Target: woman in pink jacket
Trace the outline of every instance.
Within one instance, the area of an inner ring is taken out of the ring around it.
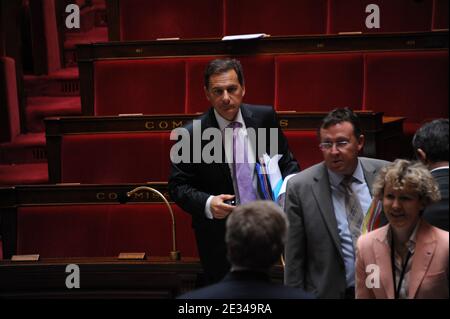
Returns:
[[[432,226],[421,218],[424,208],[431,203],[438,200],[440,196],[437,184],[425,166],[421,164],[404,160],[398,160],[382,169],[376,179],[373,188],[374,196],[382,201],[384,211],[389,223],[385,226],[361,236],[357,244],[356,273],[356,298],[449,298],[449,233]]]

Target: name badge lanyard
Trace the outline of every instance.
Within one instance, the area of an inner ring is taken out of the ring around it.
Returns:
[[[406,270],[407,265],[409,260],[411,256],[411,250],[410,252],[408,248],[408,253],[404,262],[402,266],[401,272],[398,285],[396,287],[396,279],[395,262],[395,258],[394,239],[392,235],[391,248],[391,258],[392,270],[394,289],[395,295],[395,299],[399,299],[399,294]]]

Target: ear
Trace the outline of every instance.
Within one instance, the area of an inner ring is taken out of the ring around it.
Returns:
[[[416,151],[417,156],[420,161],[424,164],[428,163],[427,162],[427,158],[426,154],[422,149],[418,148]]]
[[[361,151],[364,146],[365,142],[365,136],[361,134],[358,139],[358,151]]]
[[[246,96],[245,95],[246,90],[245,89],[245,85],[243,85],[242,88],[242,97]]]

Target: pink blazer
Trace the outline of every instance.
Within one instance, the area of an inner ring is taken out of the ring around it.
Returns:
[[[434,227],[423,220],[417,232],[415,252],[413,256],[411,271],[409,277],[409,285],[408,298],[449,298],[449,232]],[[390,247],[383,241],[386,237],[389,227],[388,225],[361,236],[357,243],[356,276],[356,298],[361,298],[394,299],[394,291],[391,262]],[[379,288],[368,288],[366,285],[366,279],[368,275],[372,276],[370,269],[366,274],[366,267],[372,264],[378,265],[380,275]]]

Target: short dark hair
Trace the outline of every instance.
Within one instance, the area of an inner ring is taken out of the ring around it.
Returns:
[[[237,59],[216,59],[209,62],[205,70],[204,77],[204,84],[206,88],[209,88],[209,81],[211,76],[217,74],[221,74],[226,72],[230,70],[234,70],[237,74],[238,80],[241,86],[244,86],[244,76],[242,66],[241,64]]]
[[[225,240],[227,244],[228,258],[232,265],[254,269],[268,269],[279,260],[286,240],[288,223],[287,218],[281,208],[272,201],[264,201],[258,200],[242,205],[236,207],[227,219]]]
[[[413,138],[412,143],[415,153],[420,147],[425,153],[427,158],[430,162],[449,161],[449,119],[437,119],[427,123],[417,130]]]
[[[359,117],[351,109],[346,107],[347,108],[337,108],[328,113],[322,121],[322,123],[318,130],[318,135],[320,139],[320,130],[329,128],[331,126],[344,122],[348,122],[352,124],[355,137],[358,139],[361,136],[362,132],[360,124]]]

